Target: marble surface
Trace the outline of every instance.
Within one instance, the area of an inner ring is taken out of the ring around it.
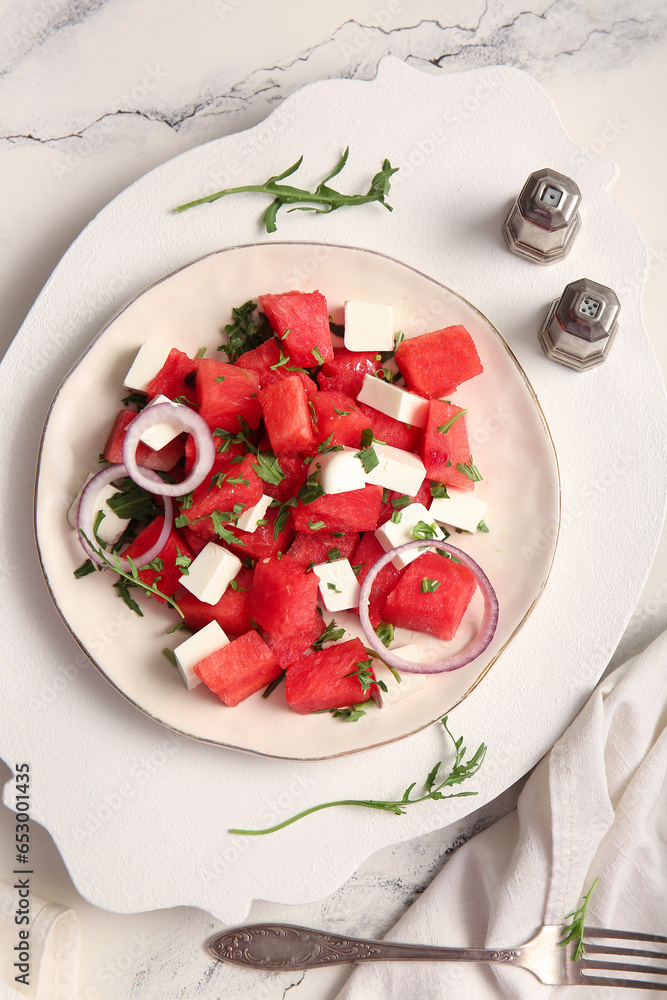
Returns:
[[[73,238],[109,199],[153,166],[190,147],[255,124],[286,96],[310,80],[344,77],[371,79],[382,56],[389,53],[436,74],[498,63],[523,69],[535,76],[550,93],[572,137],[596,153],[607,153],[621,165],[613,195],[641,227],[649,252],[649,274],[644,296],[645,320],[664,373],[667,369],[667,349],[660,334],[665,306],[665,207],[652,196],[667,153],[663,122],[655,118],[665,86],[666,20],[662,3],[617,2],[611,11],[592,3],[453,3],[446,6],[426,0],[322,3],[316,9],[301,0],[280,6],[260,0],[217,0],[213,3],[139,2],[130,7],[117,1],[3,3],[1,7],[0,174],[9,197],[0,222],[2,312],[0,342],[5,349],[52,269]],[[333,996],[341,973],[241,979],[208,962],[200,946],[214,925],[208,916],[193,909],[120,917],[96,910],[76,895],[48,837],[34,830],[39,895],[74,903],[82,918],[82,954],[79,995],[90,999],[173,995],[281,997],[291,986],[295,996]],[[512,806],[511,792],[475,820],[381,852],[324,903],[289,909],[257,903],[250,915],[381,935],[430,879],[459,841]],[[614,657],[615,663],[643,646],[667,625],[667,553],[663,541],[634,615]],[[2,844],[11,839],[12,817],[2,809]],[[642,276],[628,275],[635,286]]]

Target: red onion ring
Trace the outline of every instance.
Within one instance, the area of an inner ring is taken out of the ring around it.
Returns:
[[[82,491],[77,510],[77,530],[80,542],[88,557],[98,566],[109,567],[109,563],[97,554],[86,541],[83,536],[93,540],[93,529],[96,511],[96,501],[102,489],[114,481],[128,476],[125,464],[116,464],[103,469],[90,479]],[[170,497],[163,497],[164,505],[164,522],[161,533],[154,545],[133,560],[137,568],[146,565],[159,555],[169,536],[173,522],[173,505]],[[125,572],[132,570],[128,560],[119,555],[121,569]],[[161,478],[151,470],[146,470],[151,477],[155,477],[156,483],[163,484]],[[109,558],[113,563],[113,556],[110,552]]]
[[[138,485],[156,495],[163,497],[180,497],[192,491],[203,482],[213,466],[215,455],[215,444],[210,430],[203,418],[188,407],[183,404],[175,406],[171,403],[158,403],[147,407],[138,413],[128,426],[123,442],[122,455],[127,474]],[[189,432],[195,440],[196,452],[196,459],[190,474],[183,482],[169,485],[160,479],[158,485],[146,475],[147,471],[136,463],[136,451],[142,434],[150,427],[164,423],[178,423],[183,431]]]
[[[458,548],[438,540],[421,541],[417,540],[390,550],[375,562],[365,578],[360,591],[359,608],[360,623],[369,645],[388,665],[398,670],[413,673],[438,673],[459,669],[477,657],[487,648],[494,636],[498,621],[499,605],[494,589],[480,566],[468,555]],[[455,557],[473,573],[484,598],[484,610],[480,628],[470,643],[459,652],[439,660],[427,663],[417,663],[403,659],[387,649],[375,633],[369,618],[368,609],[371,587],[379,571],[398,554],[418,548],[440,548]]]

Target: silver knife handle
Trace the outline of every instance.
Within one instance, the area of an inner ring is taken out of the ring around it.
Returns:
[[[520,950],[459,949],[419,945],[396,944],[349,937],[287,924],[260,924],[235,928],[214,936],[209,943],[209,950],[218,959],[242,966],[260,969],[310,969],[335,965],[365,962],[400,961],[459,961],[512,963],[520,957]]]

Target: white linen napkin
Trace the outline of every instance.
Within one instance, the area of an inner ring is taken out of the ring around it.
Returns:
[[[667,935],[667,632],[641,654],[615,670],[599,684],[575,720],[534,771],[520,795],[516,810],[462,847],[414,905],[386,936],[386,940],[456,946],[507,947],[525,942],[541,923],[559,923],[576,907],[596,876],[600,879],[590,897],[586,918],[589,925]],[[554,988],[542,985],[526,970],[483,965],[418,963],[369,965],[354,972],[338,1000],[365,1000],[369,997],[434,998],[522,998],[547,995]],[[585,998],[620,996],[620,991],[588,986]],[[579,996],[578,988],[558,988],[558,997]],[[649,996],[648,992],[627,990],[622,995]]]
[[[14,967],[17,957],[13,947],[19,943],[18,928],[14,925],[13,916],[17,903],[17,889],[4,882],[0,882],[0,913],[11,916],[11,930],[3,929],[0,953],[0,1000],[72,1000],[76,992],[76,972],[78,937],[78,922],[74,911],[58,904],[47,902],[36,897],[31,897],[31,917],[29,943],[29,986],[17,983],[15,977],[22,972]]]

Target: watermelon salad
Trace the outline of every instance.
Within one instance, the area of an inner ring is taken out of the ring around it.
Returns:
[[[266,694],[284,678],[287,705],[300,714],[327,710],[355,722],[366,702],[386,706],[424,686],[426,674],[460,667],[484,651],[494,634],[498,611],[496,596],[482,569],[466,554],[446,541],[452,531],[485,531],[486,504],[473,494],[481,476],[470,453],[465,409],[449,399],[459,385],[483,371],[472,337],[463,326],[451,326],[407,339],[395,332],[392,307],[380,303],[346,302],[344,327],[335,325],[320,291],[265,295],[234,310],[223,349],[228,357],[189,356],[177,348],[145,342],[124,379],[127,392],[103,449],[104,468],[89,477],[69,513],[88,559],[74,575],[108,571],[120,595],[138,615],[144,614],[136,598],[142,592],[174,610],[174,628],[189,632],[170,654],[188,690],[203,684],[228,707],[261,690]],[[400,646],[393,637],[395,627],[452,641],[478,586],[484,600],[483,620],[473,640],[459,654],[421,664],[415,644]],[[367,643],[336,625],[335,614],[357,614]]]

